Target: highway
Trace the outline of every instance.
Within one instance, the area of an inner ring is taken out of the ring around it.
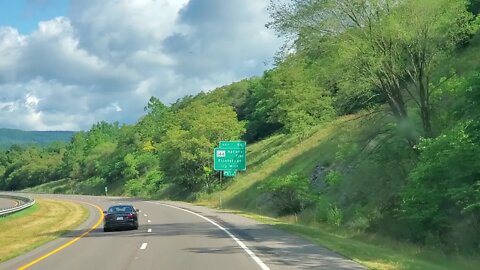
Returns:
[[[21,256],[0,264],[0,270],[9,269],[79,270],[90,269],[115,270],[124,269],[245,269],[367,269],[326,249],[318,246],[302,238],[278,230],[250,219],[227,212],[176,202],[144,201],[133,199],[107,197],[52,195],[40,195],[46,197],[76,201],[85,204],[91,213],[88,220],[76,230],[67,234],[60,238]],[[97,206],[104,210],[109,206],[118,203],[130,203],[140,209],[139,218],[140,226],[138,230],[103,232],[102,215]]]
[[[5,198],[0,197],[0,209],[8,208],[13,207],[17,205],[17,201]]]

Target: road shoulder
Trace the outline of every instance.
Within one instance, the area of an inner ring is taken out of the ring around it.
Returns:
[[[272,269],[355,269],[362,270],[367,268],[353,261],[316,244],[302,237],[290,234],[286,232],[276,229],[269,225],[263,224],[249,218],[244,217],[231,212],[194,205],[182,202],[177,202],[167,201],[166,204],[186,209],[201,215],[216,222],[230,231],[237,237],[243,241],[264,262]]]

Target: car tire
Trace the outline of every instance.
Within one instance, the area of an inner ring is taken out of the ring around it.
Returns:
[[[104,227],[103,230],[104,232],[108,232],[111,230],[108,228]]]

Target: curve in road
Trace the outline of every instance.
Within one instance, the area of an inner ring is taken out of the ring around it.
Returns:
[[[319,269],[367,269],[364,267],[299,237],[291,235],[255,221],[230,213],[177,202],[144,201],[126,198],[51,195],[55,198],[78,201],[84,203],[89,208],[90,216],[81,227],[50,243],[0,265],[0,269],[46,269],[50,270],[63,269],[75,270],[80,269],[202,269]],[[135,230],[104,232],[101,225],[102,214],[96,206],[104,209],[115,203],[131,203],[141,210],[139,218],[140,228]]]
[[[0,197],[0,209],[2,209],[14,207],[18,205],[18,202],[15,200],[10,199],[6,198]]]

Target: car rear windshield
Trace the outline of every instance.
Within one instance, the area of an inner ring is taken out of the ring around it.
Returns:
[[[108,209],[109,214],[110,213],[116,213],[121,212],[119,213],[126,212],[133,212],[133,207],[129,206],[113,206]]]

